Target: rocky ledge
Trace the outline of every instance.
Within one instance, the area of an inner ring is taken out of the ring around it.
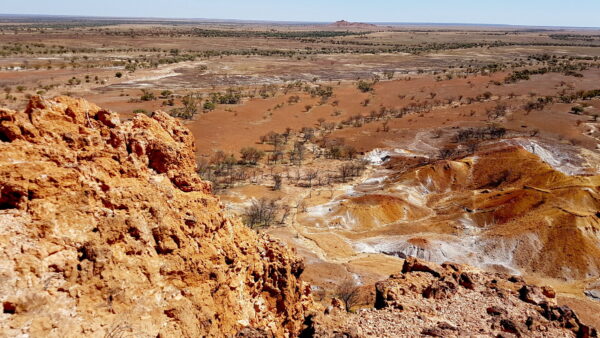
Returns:
[[[299,280],[304,265],[292,252],[267,237],[261,237],[235,220],[225,217],[221,203],[211,192],[210,185],[196,175],[193,135],[179,122],[161,111],[149,116],[139,115],[123,123],[117,114],[100,108],[84,100],[61,97],[49,100],[34,96],[24,111],[0,110],[0,302],[4,308],[0,316],[0,331],[8,336],[115,337],[232,336],[256,328],[266,335],[293,336],[300,331],[311,300],[308,287]]]

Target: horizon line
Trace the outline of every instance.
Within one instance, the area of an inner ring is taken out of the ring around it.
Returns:
[[[108,16],[77,15],[45,14],[24,14],[0,13],[0,19],[8,17],[23,18],[35,17],[42,18],[69,18],[92,19],[142,20],[179,21],[221,22],[242,23],[262,23],[285,24],[315,24],[319,25],[335,23],[344,19],[329,21],[310,21],[288,20],[280,20],[240,19],[229,18],[225,19],[221,18],[196,18],[174,17],[166,17]],[[477,23],[455,22],[411,22],[363,21],[347,21],[351,23],[372,24],[380,26],[398,26],[405,25],[424,26],[428,25],[435,26],[477,26],[500,27],[512,27],[516,28],[520,27],[539,28],[553,28],[600,29],[600,26],[565,26],[543,25],[515,24],[493,23]]]

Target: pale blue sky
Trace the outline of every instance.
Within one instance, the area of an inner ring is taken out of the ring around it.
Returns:
[[[40,14],[106,16],[194,18],[201,18],[287,21],[334,21],[339,19],[368,22],[424,22],[447,23],[477,23],[531,25],[600,27],[600,0],[412,0],[305,0],[301,1],[279,0],[105,0],[98,1],[81,0],[2,0],[1,14]]]

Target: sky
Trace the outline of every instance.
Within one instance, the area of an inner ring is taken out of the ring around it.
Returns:
[[[276,0],[103,0],[99,1],[81,0],[2,0],[1,14],[33,14],[137,17],[230,19],[253,20],[330,22],[342,19],[359,22],[402,22],[500,24],[552,26],[600,27],[600,0],[410,0]]]

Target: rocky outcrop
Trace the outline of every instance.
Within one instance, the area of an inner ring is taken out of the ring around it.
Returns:
[[[9,336],[107,336],[173,337],[230,336],[258,330],[268,336],[295,335],[301,328],[310,299],[309,290],[299,279],[304,264],[290,251],[271,239],[258,235],[236,221],[225,217],[221,203],[211,192],[211,186],[196,176],[192,134],[176,120],[161,112],[154,113],[152,117],[139,115],[123,123],[117,114],[102,109],[84,100],[61,97],[51,100],[35,97],[24,111],[0,110],[0,302],[4,305],[0,318],[0,331]]]
[[[316,336],[324,337],[340,335],[356,337],[386,337],[411,336],[458,337],[465,336],[524,337],[597,337],[597,330],[584,324],[570,308],[557,305],[555,292],[550,287],[539,287],[527,284],[521,277],[484,272],[468,266],[449,263],[438,265],[410,257],[405,260],[402,272],[376,284],[376,294],[375,309],[365,309],[349,316],[340,309],[329,310],[324,314],[311,318],[311,331]]]
[[[340,20],[330,24],[330,26],[338,28],[377,28],[378,26],[374,24],[365,23],[357,22],[349,22],[345,20]]]

